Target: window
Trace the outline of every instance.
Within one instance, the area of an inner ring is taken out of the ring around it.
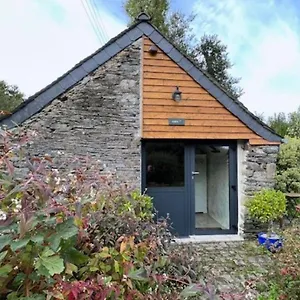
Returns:
[[[172,142],[163,143],[157,142],[148,142],[146,145],[146,187],[180,187],[184,186],[184,145],[180,143]]]

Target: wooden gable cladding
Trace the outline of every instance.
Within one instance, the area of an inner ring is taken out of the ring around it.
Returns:
[[[159,49],[155,57],[148,52],[149,48],[153,43],[147,38],[143,38],[143,95],[142,114],[143,118],[142,133],[143,138],[203,139],[242,139],[249,140],[252,145],[279,144],[266,141],[254,132],[243,123],[197,83],[192,78],[164,53]],[[185,119],[185,126],[169,126],[168,118],[180,118]],[[182,101],[176,102],[172,99],[172,95],[177,85],[182,93]]]

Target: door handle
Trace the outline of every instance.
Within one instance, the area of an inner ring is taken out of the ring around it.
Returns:
[[[199,172],[198,171],[194,171],[193,170],[192,175],[199,175]]]

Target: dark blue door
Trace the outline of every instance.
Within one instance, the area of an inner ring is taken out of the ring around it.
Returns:
[[[237,186],[237,149],[236,142],[216,141],[209,143],[205,141],[179,141],[153,140],[143,142],[143,176],[142,180],[143,188],[153,198],[154,206],[157,212],[157,217],[169,217],[173,229],[173,233],[179,236],[187,236],[193,234],[224,234],[237,233],[238,213]]]
[[[154,205],[157,212],[157,217],[169,217],[173,231],[176,235],[183,236],[189,235],[190,226],[189,215],[188,192],[187,175],[187,154],[186,147],[183,142],[169,141],[148,141],[144,143],[143,156],[143,187],[146,188],[147,194],[153,197]]]

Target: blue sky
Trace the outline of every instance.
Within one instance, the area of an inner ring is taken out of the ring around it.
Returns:
[[[172,9],[197,14],[194,24],[195,34],[200,37],[203,33],[216,33],[224,43],[228,45],[231,60],[235,64],[232,73],[236,76],[242,78],[240,84],[244,89],[245,93],[240,100],[252,111],[263,112],[266,116],[281,111],[288,112],[296,110],[300,104],[300,1],[294,0],[172,0]],[[0,51],[0,78],[12,84],[17,84],[28,97],[61,75],[79,61],[98,49],[101,44],[94,33],[87,17],[81,0],[0,0],[0,33],[2,40]],[[108,38],[113,37],[126,27],[127,18],[122,7],[123,0],[95,0]]]

